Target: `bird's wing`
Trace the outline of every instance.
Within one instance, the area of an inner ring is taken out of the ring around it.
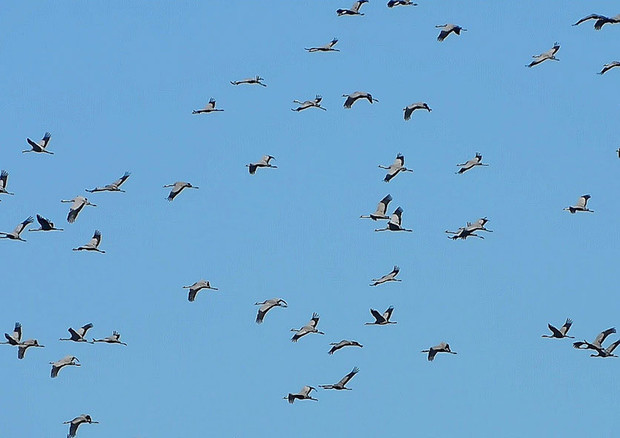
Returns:
[[[344,104],[344,107],[347,108],[351,108],[351,107],[356,100],[358,98],[351,96],[353,95],[349,95],[346,100]]]
[[[619,344],[620,346],[620,340],[617,340],[608,346],[606,350],[609,354],[613,353],[613,352]]]
[[[338,385],[345,386],[359,371],[359,370],[356,366],[352,371],[342,378],[338,383]]]
[[[93,237],[89,243],[88,244],[89,246],[92,245],[96,248],[98,247],[101,241],[101,232],[98,230],[97,229],[94,233]]]
[[[79,332],[70,327],[68,330],[71,335],[71,339],[73,340],[77,340],[83,337],[82,336]],[[68,358],[66,357],[63,360]],[[80,329],[79,329],[80,331],[82,330]]]
[[[600,333],[596,338],[593,344],[600,347],[605,340],[607,336],[611,334],[616,333],[616,329],[614,328],[610,328]]]
[[[42,148],[46,148],[51,138],[51,134],[48,132],[47,131],[39,144]]]
[[[412,114],[414,110],[414,108],[410,106],[409,106],[404,109],[404,120],[410,120]]]
[[[50,224],[49,220],[37,214],[37,220],[43,229],[50,228],[51,228],[51,224]]]
[[[560,332],[564,335],[566,335],[568,331],[569,331],[572,325],[572,320],[567,318],[567,319],[563,326],[561,327]]]
[[[390,321],[389,320],[391,317],[392,313],[394,309],[393,307],[389,307],[384,313],[383,316],[386,321]]]
[[[370,309],[370,312],[374,318],[375,318],[377,323],[381,323],[386,321],[386,317],[385,319],[383,315],[378,311],[374,309]]]
[[[550,324],[548,324],[548,327],[555,337],[563,337],[563,336],[562,332],[555,327]]]
[[[114,186],[119,187],[128,179],[131,174],[130,172],[125,172],[125,174],[113,183]]]
[[[572,25],[576,26],[586,21],[593,19],[597,19],[608,18],[606,17],[601,15],[595,14],[591,14],[581,19]]]
[[[300,394],[304,396],[308,396],[309,394],[313,389],[312,387],[308,386],[304,386],[300,392]]]
[[[590,196],[591,195],[582,195],[578,200],[576,204],[577,207],[582,208],[586,208],[588,200],[589,200]]]
[[[318,326],[319,319],[319,315],[315,313],[314,312],[313,316],[308,325],[313,328],[316,328],[317,324]]]
[[[448,36],[451,31],[442,30],[439,35],[438,34],[437,40],[441,42],[442,41]]]
[[[0,174],[0,188],[7,188],[8,172],[4,170],[2,170]]]

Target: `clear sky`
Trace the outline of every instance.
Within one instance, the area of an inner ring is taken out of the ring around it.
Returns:
[[[79,437],[212,437],[528,436],[617,436],[620,425],[618,359],[594,359],[572,348],[570,340],[542,339],[549,322],[559,327],[568,316],[575,321],[570,334],[591,341],[601,330],[620,324],[617,295],[619,192],[618,126],[620,69],[596,76],[603,64],[620,58],[620,24],[595,31],[591,21],[572,28],[571,24],[590,13],[618,14],[610,1],[419,1],[419,6],[388,9],[385,1],[371,0],[359,17],[336,17],[335,9],[350,6],[351,0],[237,1],[7,2],[2,4],[0,50],[0,168],[8,170],[10,196],[0,196],[0,231],[10,231],[28,215],[43,214],[67,230],[61,233],[23,233],[28,243],[0,240],[2,295],[0,330],[10,332],[16,320],[22,322],[25,338],[37,338],[47,348],[30,350],[20,362],[13,347],[0,346],[3,377],[0,427],[2,436],[63,437],[68,429],[62,422],[86,412],[101,424],[80,427]],[[73,225],[66,222],[68,205],[58,202],[114,180],[129,170],[125,193],[89,194],[96,208],[87,207]],[[394,198],[389,210],[403,206],[403,225],[414,233],[373,233],[380,224],[362,218],[389,192]],[[317,391],[319,402],[303,401],[290,405],[281,397],[306,385],[334,383],[356,366],[361,369],[346,391]],[[67,329],[92,322],[91,336],[101,338],[118,329],[128,346],[58,342]],[[443,233],[485,215],[490,220],[485,240],[451,241]],[[387,185],[377,164],[389,164],[400,151],[414,173],[400,174]],[[325,332],[290,343],[291,329],[306,324],[314,311],[321,315],[319,329]],[[21,154],[27,136],[37,140],[50,130],[52,155]],[[290,306],[272,310],[259,327],[254,302],[282,296]],[[369,327],[371,307],[382,311],[393,304],[395,326]],[[64,369],[52,380],[48,363],[69,354],[79,357],[83,367]],[[191,304],[183,287],[204,277],[221,290],[201,293]],[[292,112],[292,99],[309,100],[320,93],[327,111]],[[164,185],[180,180],[200,186],[167,203]],[[100,228],[105,255],[70,251],[88,240]],[[432,364],[419,351],[446,340],[459,355],[439,355]],[[369,90],[379,103],[359,102],[345,111],[341,94]],[[456,165],[472,157],[479,151],[490,165],[456,176]],[[252,177],[243,165],[271,153],[279,169],[261,169]],[[457,23],[469,30],[438,43],[435,24]],[[403,281],[372,288],[367,284],[397,264]],[[532,55],[549,50],[558,41],[558,59],[527,70]],[[587,192],[594,214],[561,211]],[[417,112],[404,122],[402,108],[416,101],[427,101],[433,113]],[[365,345],[328,355],[329,343],[351,338]],[[196,116],[190,111],[203,107],[211,96],[225,112]],[[303,48],[328,43],[338,37],[337,53],[307,53]],[[228,82],[259,74],[268,86],[233,86]]]

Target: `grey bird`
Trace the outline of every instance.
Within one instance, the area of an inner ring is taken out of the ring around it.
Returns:
[[[28,348],[35,347],[43,348],[45,346],[40,344],[39,344],[37,340],[35,339],[29,339],[19,343],[18,348],[18,359],[23,359]]]
[[[2,170],[0,173],[0,194],[13,195],[14,195],[14,193],[8,192],[6,188],[7,188],[8,178],[9,174],[6,170]]]
[[[388,282],[399,282],[403,280],[401,280],[396,278],[400,270],[398,266],[394,265],[393,270],[389,273],[377,279],[372,279],[373,284],[372,282],[369,286],[375,286]]]
[[[613,61],[613,62],[605,64],[602,69],[598,74],[602,75],[604,74],[611,69],[616,67],[620,67],[620,61]]]
[[[387,4],[387,8],[392,8],[398,6],[418,6],[418,4],[414,3],[410,0],[389,0]]]
[[[195,186],[188,182],[177,181],[177,182],[162,186],[165,188],[172,188],[167,198],[165,198],[169,201],[173,201],[177,195],[178,195],[186,188],[199,189],[199,187]]]
[[[48,132],[46,132],[43,138],[39,142],[35,142],[29,138],[26,139],[31,148],[27,150],[23,150],[22,153],[32,152],[41,153],[54,154],[54,153],[46,149],[51,138],[51,134]]]
[[[396,324],[397,322],[390,321],[391,316],[395,307],[391,306],[382,314],[378,312],[380,311],[370,308],[370,312],[375,319],[375,322],[368,322],[364,325],[381,325]]]
[[[91,415],[83,414],[70,421],[65,422],[62,424],[70,424],[69,432],[66,438],[72,438],[76,436],[77,432],[79,426],[83,424],[98,424],[98,422],[92,420]]]
[[[300,392],[294,394],[290,393],[286,396],[283,397],[283,399],[287,399],[289,403],[293,404],[295,400],[308,400],[319,401],[308,394],[313,390],[317,391],[315,387],[309,386],[304,386]]]
[[[445,24],[443,25],[438,25],[434,26],[437,28],[441,28],[440,34],[438,35],[437,40],[441,42],[442,40],[443,42],[445,38],[451,34],[449,33],[455,33],[456,35],[460,35],[461,31],[467,31],[467,29],[465,29],[460,26],[453,24]]]
[[[95,230],[92,238],[86,244],[73,249],[73,251],[91,251],[100,253],[105,254],[105,251],[98,248],[101,241],[102,236],[100,230]]]
[[[189,286],[182,286],[186,289],[189,289],[188,298],[189,301],[192,302],[194,301],[198,292],[203,289],[218,290],[220,289],[211,286],[209,281],[203,280],[202,279]]]
[[[112,183],[101,187],[96,187],[92,189],[85,189],[86,191],[91,193],[107,191],[114,192],[126,192],[120,188],[123,183],[130,177],[131,173],[129,172],[125,172],[124,175]]]
[[[51,378],[56,378],[60,370],[66,366],[81,366],[78,359],[74,356],[69,355],[55,362],[48,362],[52,365],[51,374]]]
[[[596,355],[592,354],[591,357],[598,357],[606,354],[602,351],[605,350],[602,345],[602,344],[609,335],[616,333],[616,329],[613,327],[599,333],[593,342],[591,343],[585,340],[581,342],[579,341],[573,343],[573,347],[577,349],[589,349],[594,350],[598,353]],[[612,349],[613,352],[615,345]]]
[[[253,305],[259,305],[261,306],[257,312],[256,321],[257,324],[261,324],[263,322],[264,318],[268,311],[275,307],[283,307],[285,308],[289,306],[286,301],[280,298],[272,298],[261,302],[257,302]]]
[[[335,49],[334,46],[338,43],[338,39],[333,37],[332,41],[322,46],[306,48],[303,49],[305,50],[312,53],[313,52],[332,52],[339,51],[339,49]]]
[[[32,216],[29,216],[28,218],[15,227],[15,229],[11,232],[0,232],[0,239],[4,238],[26,242],[26,239],[21,238],[21,234],[27,226],[33,222],[34,220]]]
[[[347,388],[346,385],[359,371],[359,367],[354,367],[351,372],[346,375],[338,382],[334,384],[318,385],[323,389],[346,390],[351,390],[351,388]]]
[[[345,347],[358,347],[363,348],[363,345],[356,341],[346,340],[341,340],[340,342],[336,343],[330,343],[331,347],[331,348],[328,352],[329,355],[332,355],[337,351]]]
[[[270,164],[271,160],[275,160],[275,157],[274,157],[270,155],[264,155],[259,162],[251,163],[247,164],[246,167],[248,167],[250,175],[254,175],[258,167],[259,168],[277,168],[277,166]]]
[[[563,210],[566,210],[573,214],[576,212],[594,212],[594,211],[587,208],[587,205],[588,201],[591,197],[591,196],[587,194],[580,197],[575,205],[564,208]]]
[[[538,55],[533,55],[534,60],[529,64],[525,66],[530,68],[539,64],[545,61],[550,60],[559,61],[559,59],[555,57],[556,53],[560,50],[560,46],[556,41],[552,48],[546,52],[542,53]]]
[[[411,118],[412,113],[417,110],[425,110],[429,112],[433,111],[432,110],[428,105],[427,103],[423,102],[417,102],[409,105],[403,109],[404,113],[404,120],[410,120]]]
[[[96,205],[89,202],[87,198],[80,196],[78,196],[70,200],[61,200],[62,203],[72,203],[70,210],[67,217],[67,221],[70,223],[74,223],[77,218],[79,214],[85,206],[91,206],[96,207]]]
[[[7,340],[7,342],[0,342],[0,344],[8,344],[13,346],[17,346],[21,343],[22,335],[22,326],[20,322],[16,322],[14,326],[14,330],[12,334],[6,333],[4,335]]]
[[[606,348],[597,348],[596,350],[597,354],[591,354],[591,357],[618,357],[617,355],[613,354],[613,352],[620,343],[620,339],[612,343]]]
[[[368,3],[368,0],[357,0],[359,1],[355,1],[350,9],[337,9],[337,15],[339,16],[350,15],[348,16],[357,15],[364,15],[364,13],[359,12],[361,7],[364,3]]]
[[[394,161],[390,166],[378,165],[378,167],[384,169],[389,170],[384,178],[384,182],[388,182],[401,172],[413,172],[413,170],[409,169],[404,166],[405,159],[402,154],[398,153]]]
[[[221,112],[225,110],[217,108],[216,107],[216,101],[214,98],[210,98],[209,102],[206,105],[203,109],[194,110],[193,109],[192,114],[199,114],[215,112]]]
[[[40,225],[40,228],[36,229],[30,229],[27,231],[62,231],[64,230],[60,228],[56,228],[53,222],[46,218],[38,214],[36,216],[37,220]]]
[[[316,95],[314,100],[308,100],[304,101],[294,100],[293,102],[298,104],[299,106],[296,108],[290,110],[297,112],[302,111],[309,108],[317,108],[326,111],[326,108],[322,107],[320,103],[322,100],[322,96],[318,95]]]
[[[371,104],[375,102],[380,102],[374,98],[370,93],[366,92],[357,91],[350,94],[343,94],[342,97],[347,97],[343,105],[345,109],[350,109],[355,102],[359,99],[367,99]]]
[[[453,235],[448,237],[454,240],[460,239],[464,240],[468,237],[477,237],[483,239],[485,237],[475,234],[475,232],[480,231],[493,232],[492,230],[488,230],[485,226],[489,220],[485,217],[483,217],[474,222],[467,222],[467,226],[459,228],[456,232],[447,230],[446,229],[445,233]]]
[[[236,81],[231,81],[229,82],[233,85],[248,84],[255,84],[260,85],[264,87],[268,86],[262,82],[265,79],[257,75],[253,78],[247,78],[242,80]]]
[[[428,361],[433,361],[436,354],[439,353],[443,353],[458,354],[455,352],[451,351],[449,344],[445,342],[441,342],[441,343],[435,346],[434,346],[427,350],[423,350],[420,352],[424,353],[428,353]]]
[[[458,174],[462,174],[471,169],[477,166],[487,166],[490,164],[482,163],[482,156],[480,153],[476,152],[475,157],[469,160],[464,163],[458,164],[456,165],[462,167],[456,172],[454,173]]]
[[[398,231],[410,232],[414,231],[410,229],[406,229],[401,226],[402,219],[402,215],[403,211],[401,207],[398,207],[393,213],[390,218],[387,224],[386,228],[377,229],[373,230],[377,232],[384,231]]]
[[[370,218],[375,221],[380,219],[383,220],[389,220],[390,217],[386,215],[387,209],[389,204],[392,200],[391,194],[387,194],[378,204],[375,212],[369,215],[361,215],[360,218]]]
[[[595,14],[591,14],[581,19],[572,25],[576,26],[586,21],[591,20],[596,20],[594,24],[595,30],[601,30],[605,24],[615,24],[620,23],[620,14],[613,17],[608,17],[603,15]]]
[[[574,339],[574,337],[566,335],[568,332],[572,325],[573,321],[569,318],[567,318],[563,326],[559,329],[558,329],[549,323],[548,326],[549,330],[553,333],[550,335],[541,335],[541,337],[548,338],[556,338],[560,339],[565,338],[569,338]]]
[[[70,338],[60,338],[59,341],[70,341],[77,342],[94,343],[89,341],[86,337],[87,332],[93,327],[93,323],[88,323],[76,330],[72,328],[68,328],[68,332],[71,334]]]
[[[324,335],[324,332],[320,331],[316,328],[318,324],[319,320],[319,316],[317,313],[313,313],[312,317],[309,323],[299,329],[291,329],[291,331],[296,332],[294,336],[291,339],[292,342],[296,342],[302,337],[308,334],[313,333]]]
[[[120,341],[120,337],[121,337],[120,333],[114,330],[112,335],[101,339],[93,339],[92,342],[97,343],[120,344],[126,346],[127,346],[127,344],[123,342]]]

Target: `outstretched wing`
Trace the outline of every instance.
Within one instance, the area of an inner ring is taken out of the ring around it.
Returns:
[[[354,367],[352,371],[345,376],[339,381],[337,385],[346,386],[347,383],[359,372],[359,368],[355,367]]]
[[[566,335],[570,329],[570,328],[572,325],[573,321],[569,318],[567,318],[565,323],[564,324],[561,328],[560,331],[562,334],[562,335]]]
[[[386,321],[386,320],[382,314],[378,311],[374,309],[370,309],[370,312],[375,319],[376,321],[376,323],[382,323]]]

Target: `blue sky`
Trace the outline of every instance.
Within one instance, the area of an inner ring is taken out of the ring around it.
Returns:
[[[617,361],[574,350],[569,340],[541,339],[548,322],[558,326],[571,316],[573,336],[592,340],[601,330],[619,324],[614,290],[619,242],[617,103],[618,69],[596,76],[604,63],[619,59],[620,25],[594,30],[591,22],[572,28],[571,23],[591,13],[618,14],[608,2],[553,2],[419,1],[419,7],[388,9],[383,1],[371,0],[361,17],[336,17],[335,10],[353,1],[239,2],[92,2],[4,3],[0,17],[0,67],[3,115],[0,121],[0,168],[10,171],[9,188],[16,196],[0,196],[0,230],[9,231],[29,215],[42,214],[67,230],[62,233],[24,233],[27,243],[1,240],[3,283],[0,330],[10,332],[16,320],[23,324],[24,338],[36,338],[47,347],[29,351],[22,362],[8,345],[0,349],[4,381],[0,423],[5,436],[63,436],[68,429],[60,423],[87,412],[102,424],[80,427],[79,436],[150,438],[168,436],[356,436],[416,434],[422,436],[613,436],[619,425]],[[373,233],[378,224],[363,219],[388,192],[403,209],[403,225],[414,233]],[[125,193],[101,193],[88,196],[98,207],[85,209],[74,224],[65,223],[69,205],[58,202],[114,180],[131,170]],[[318,391],[319,402],[286,403],[281,397],[304,386],[336,382],[356,365],[361,369],[346,391]],[[95,325],[89,334],[99,338],[118,330],[129,346],[72,344],[55,340],[89,321]],[[443,233],[483,216],[490,218],[486,240],[451,241]],[[400,151],[415,173],[400,174],[387,185],[377,164],[389,164]],[[255,301],[282,296],[290,308],[270,311],[261,327],[255,324]],[[289,328],[303,326],[318,311],[324,336],[311,335],[291,344]],[[27,137],[37,139],[50,130],[52,157],[21,153]],[[50,379],[48,363],[70,353],[84,364]],[[367,327],[370,307],[383,311],[393,304],[395,326]],[[293,99],[310,99],[321,93],[326,111],[291,112]],[[179,180],[201,186],[168,203],[163,185]],[[204,277],[221,290],[201,293],[191,304],[183,287]],[[430,364],[420,351],[445,339],[459,355],[440,355]],[[105,255],[70,251],[90,238],[100,228]],[[455,176],[456,166],[480,151],[490,166]],[[403,282],[370,288],[368,282],[398,264]],[[379,103],[360,102],[344,111],[342,93],[370,91]],[[531,56],[549,49],[559,41],[558,59],[527,70]],[[468,31],[437,43],[435,24],[462,24]],[[251,177],[243,165],[273,154],[279,169],[261,169]],[[425,100],[434,111],[403,120],[402,107]],[[561,211],[587,192],[594,214]],[[328,356],[329,343],[352,338],[365,345]],[[337,36],[339,53],[307,53],[302,48],[328,43]],[[229,81],[257,75],[264,77],[268,87],[232,86]],[[192,116],[213,96],[223,113]]]

